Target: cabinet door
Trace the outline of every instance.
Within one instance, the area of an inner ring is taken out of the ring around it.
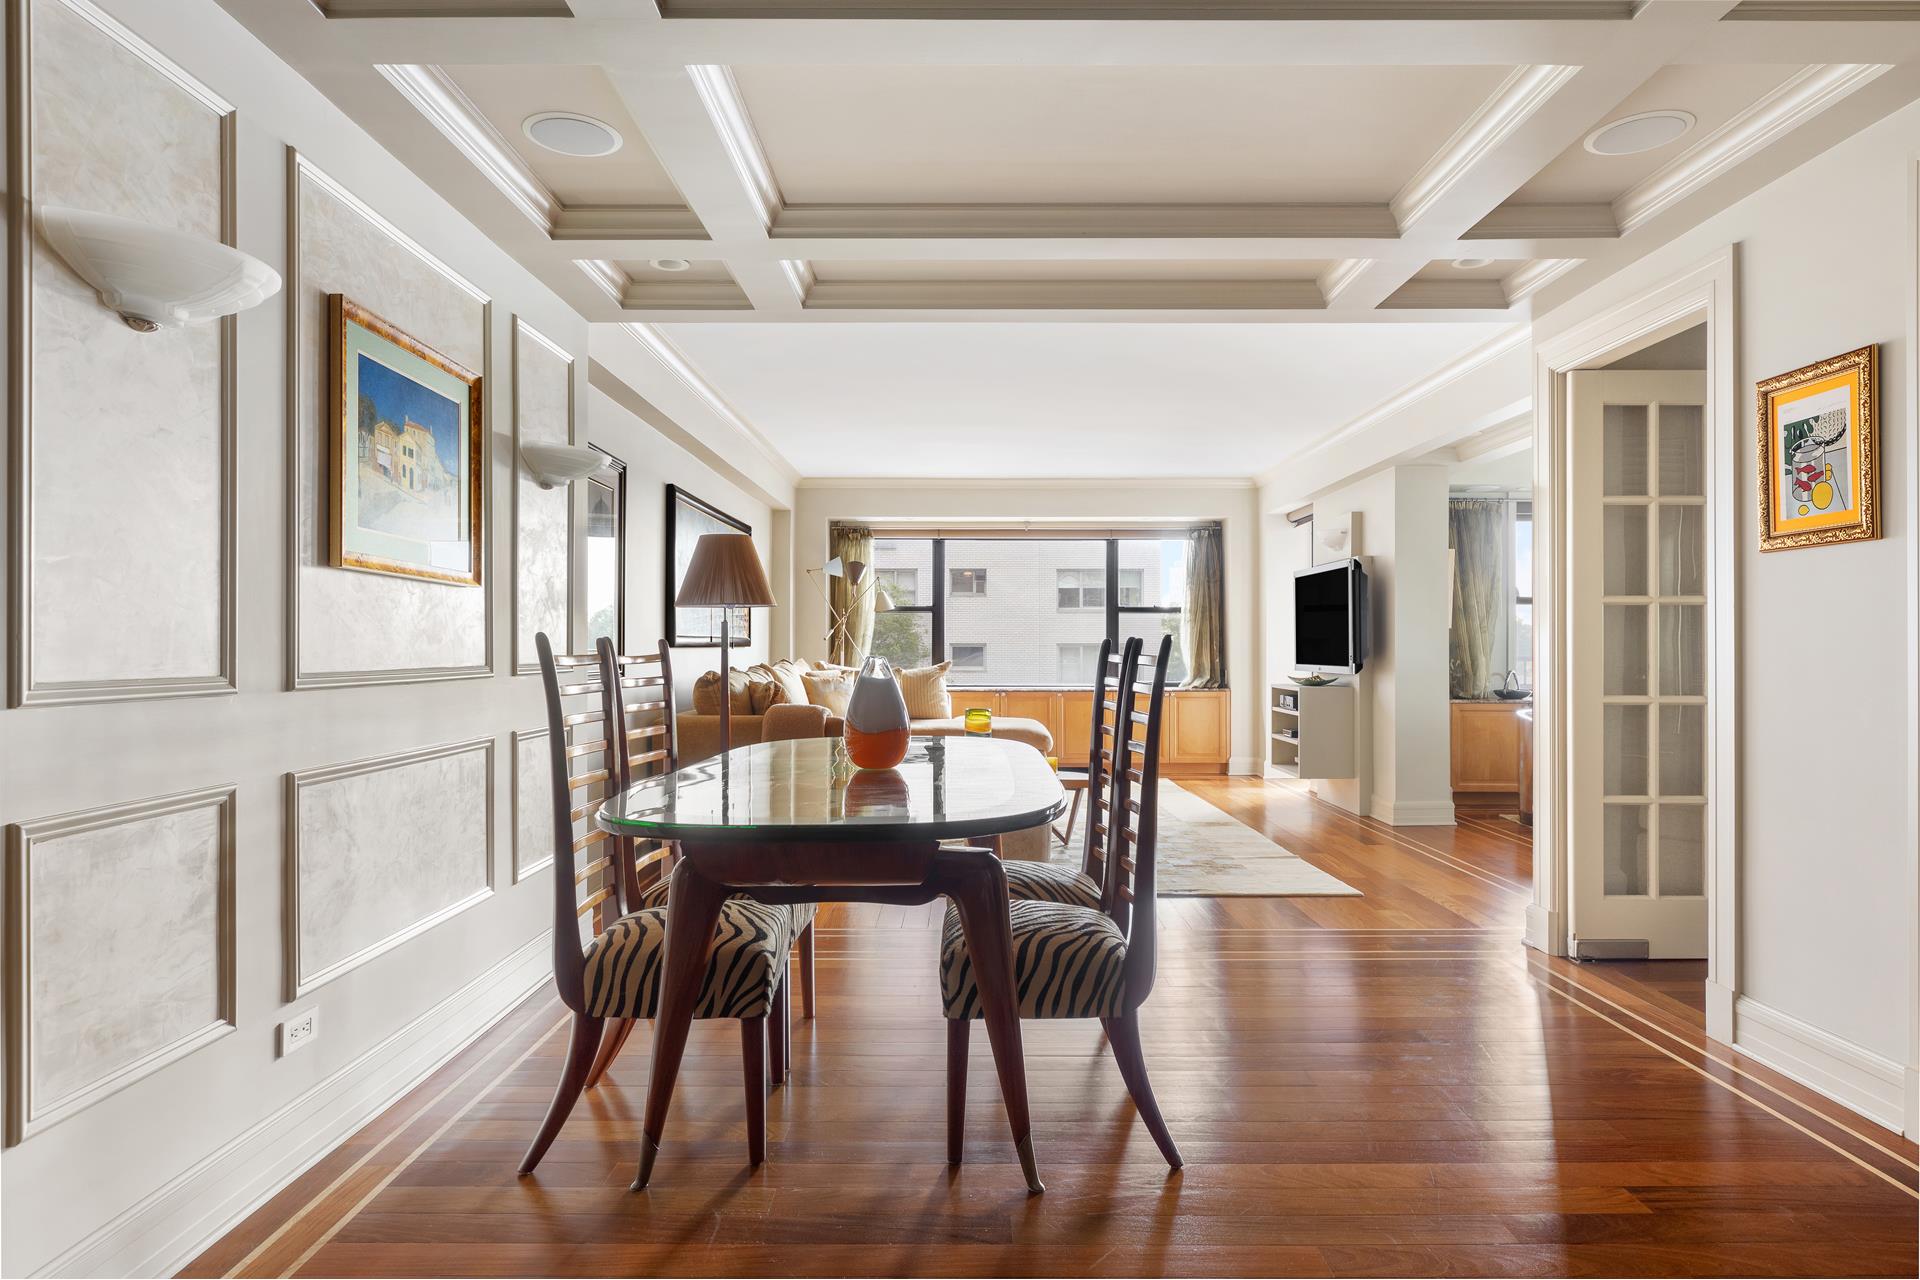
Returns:
[[[1091,724],[1093,696],[1091,690],[1069,691],[1060,695],[1061,725],[1056,734],[1056,754],[1064,768],[1081,768],[1086,766],[1091,756]]]
[[[1518,790],[1518,723],[1514,708],[1496,704],[1456,704],[1453,710],[1452,785],[1454,790],[1502,792]]]
[[[1168,695],[1162,762],[1176,764],[1224,762],[1228,756],[1228,701],[1225,692],[1206,691]]]
[[[996,716],[1005,714],[1005,695],[1001,691],[978,689],[955,689],[950,692],[950,699],[954,715],[959,716],[969,709],[984,708]]]
[[[1022,717],[1038,721],[1046,725],[1057,747],[1061,737],[1059,695],[1053,691],[1011,690],[1004,694],[1004,711],[1000,713],[1010,717]]]

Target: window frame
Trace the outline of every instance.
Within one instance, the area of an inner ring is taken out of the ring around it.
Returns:
[[[947,583],[949,595],[959,595],[971,598],[979,598],[987,596],[987,571],[982,568],[959,568],[949,570]],[[953,574],[966,574],[973,575],[971,580],[974,589],[966,591],[953,591]]]

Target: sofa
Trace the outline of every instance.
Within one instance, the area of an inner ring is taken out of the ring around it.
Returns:
[[[784,659],[774,664],[759,664],[731,672],[731,740],[736,747],[763,741],[770,709],[802,700],[828,710],[820,735],[834,738],[844,733],[844,705],[834,706],[831,686],[849,679],[851,669],[806,659]],[[945,686],[946,663],[899,672],[910,715],[910,732],[917,736],[956,736],[964,733],[963,717],[954,714],[953,701]],[[708,672],[695,681],[691,708],[677,714],[678,761],[684,765],[719,753],[720,673]],[[1046,725],[1034,719],[1000,716],[993,720],[993,736],[1029,744],[1045,755],[1052,755],[1054,738]],[[815,674],[813,691],[808,690],[807,673]]]

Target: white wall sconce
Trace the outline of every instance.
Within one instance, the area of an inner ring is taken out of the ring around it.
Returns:
[[[199,235],[154,226],[129,218],[77,209],[46,207],[39,211],[40,230],[48,243],[77,274],[97,291],[102,302],[136,331],[149,333],[168,326],[214,319],[252,308],[280,290],[282,277],[267,264],[232,247]]]
[[[593,476],[605,468],[608,461],[607,455],[591,447],[552,443],[528,443],[521,446],[520,453],[529,473],[542,489],[548,490]]]

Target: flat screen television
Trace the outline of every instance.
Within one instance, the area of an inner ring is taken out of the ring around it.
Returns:
[[[1334,674],[1354,674],[1363,670],[1368,632],[1368,586],[1366,572],[1358,559],[1351,559],[1298,571],[1295,575],[1294,598],[1295,643],[1294,668],[1301,671]]]

